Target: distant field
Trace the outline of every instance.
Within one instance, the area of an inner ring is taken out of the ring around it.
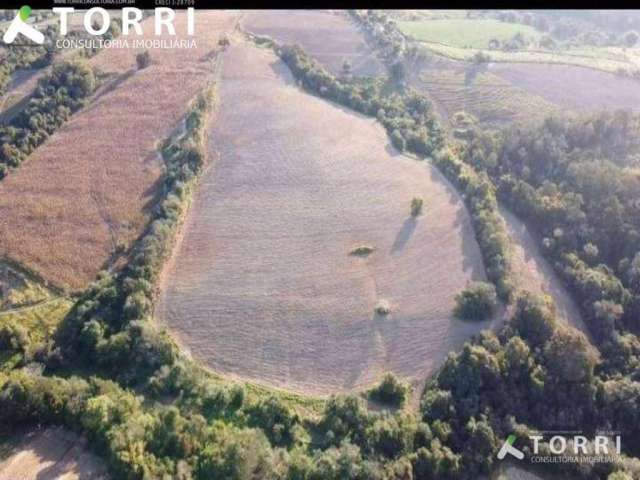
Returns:
[[[344,61],[347,60],[351,65],[351,72],[357,75],[375,75],[384,72],[384,68],[367,45],[362,34],[355,25],[350,21],[346,12],[333,12],[309,10],[297,11],[263,11],[252,13],[248,13],[243,16],[242,24],[246,30],[259,35],[266,35],[281,43],[288,44],[298,44],[310,55],[315,58],[332,72],[338,74],[342,72]]]
[[[495,126],[540,119],[558,110],[554,104],[521,88],[515,86],[498,76],[486,71],[468,78],[463,65],[451,62],[443,65],[425,69],[411,80],[412,86],[425,93],[434,101],[436,109],[445,120],[450,119],[456,112],[463,111],[470,113],[483,123]]]
[[[306,393],[322,394],[367,387],[388,370],[408,378],[422,378],[439,366],[446,355],[489,323],[466,323],[452,318],[453,298],[472,279],[484,279],[481,256],[465,209],[457,193],[434,168],[398,154],[390,145],[385,131],[373,119],[361,117],[297,89],[287,68],[269,51],[236,43],[225,53],[218,111],[211,132],[211,157],[217,159],[201,180],[173,260],[166,270],[156,312],[193,356],[218,372]],[[409,215],[410,199],[418,194],[425,199],[424,215],[415,220]],[[388,301],[392,312],[387,316],[376,314],[373,309],[380,300]],[[364,244],[374,249],[367,257],[352,255],[353,249]]]
[[[412,73],[410,81],[413,86],[429,96],[443,119],[450,119],[457,111],[464,111],[472,114],[480,121],[491,126],[498,126],[539,120],[547,116],[564,112],[595,112],[603,110],[630,109],[636,111],[640,110],[640,81],[589,68],[566,65],[492,62],[477,74],[467,75],[473,69],[470,64],[438,57],[434,58],[420,71]]]
[[[15,446],[10,452],[7,458],[0,461],[0,480],[105,480],[109,478],[105,467],[101,461],[94,455],[86,451],[87,447],[86,441],[60,427],[35,430],[28,433]]]
[[[567,65],[580,66],[613,73],[621,69],[637,69],[640,65],[640,57],[635,53],[622,56],[612,49],[599,48],[554,51],[536,50],[527,50],[508,52],[497,50],[489,50],[485,48],[464,48],[432,42],[423,41],[420,44],[432,52],[450,59],[470,62],[479,51],[490,56],[492,62],[523,63],[529,64],[534,63]],[[634,51],[639,49],[629,49]]]
[[[233,30],[236,17],[234,13],[203,12],[198,15],[199,33],[197,49],[151,49],[152,64],[144,70],[135,70],[135,49],[108,49],[91,59],[91,64],[112,76],[112,84],[97,94],[90,106],[74,115],[72,119],[31,155],[24,164],[0,183],[0,254],[20,263],[56,285],[80,290],[94,279],[98,271],[113,260],[114,252],[120,247],[127,247],[140,235],[148,220],[163,167],[156,148],[179,123],[187,108],[188,102],[202,89],[212,72],[211,54],[217,47],[219,34]],[[152,17],[144,23],[146,38],[154,38]],[[176,29],[185,29],[186,14],[178,14]]]
[[[469,10],[449,10],[445,9],[431,10],[424,10],[409,9],[405,10],[385,10],[384,13],[396,20],[412,20],[410,21],[421,20],[446,19],[455,18],[460,19],[467,18]]]
[[[629,109],[640,111],[640,81],[586,68],[560,65],[544,65],[497,63],[490,66],[490,72],[526,92],[543,98],[559,106],[582,112],[594,112],[602,110]]]
[[[440,19],[438,20],[406,21],[399,21],[397,25],[403,33],[420,41],[437,42],[460,48],[488,48],[490,40],[495,39],[502,42],[510,39],[519,32],[526,38],[536,38],[540,35],[533,27],[525,25],[498,21],[493,19]]]

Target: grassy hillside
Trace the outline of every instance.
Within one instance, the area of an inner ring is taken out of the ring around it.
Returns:
[[[494,19],[443,19],[439,20],[407,21],[399,21],[398,26],[403,33],[421,41],[436,42],[460,48],[488,48],[490,40],[495,39],[501,41],[509,40],[518,33],[522,34],[525,38],[536,39],[541,34],[532,27],[520,24],[502,22]]]

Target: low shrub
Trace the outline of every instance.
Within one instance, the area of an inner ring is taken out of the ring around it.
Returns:
[[[467,320],[484,320],[490,318],[493,314],[497,306],[497,297],[495,287],[491,284],[484,282],[475,282],[455,296],[456,306],[454,312],[457,317]]]
[[[136,55],[136,63],[139,69],[141,70],[148,67],[151,63],[151,58],[150,54],[148,50],[144,50],[146,51],[140,53]]]
[[[374,252],[374,247],[373,247],[369,245],[362,245],[355,247],[350,253],[351,255],[362,256],[367,256]]]
[[[368,395],[370,399],[389,405],[400,407],[406,402],[410,389],[408,385],[401,381],[392,373],[387,373],[384,377],[379,385],[369,390]]]
[[[381,299],[376,305],[374,309],[374,310],[376,314],[385,316],[391,313],[391,308],[390,304],[387,300]]]
[[[423,207],[423,199],[420,197],[414,197],[411,202],[411,215],[414,217],[421,215]]]

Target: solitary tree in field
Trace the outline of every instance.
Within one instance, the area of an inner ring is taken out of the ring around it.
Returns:
[[[423,203],[423,199],[420,197],[413,197],[413,198],[411,202],[411,213],[412,217],[416,217],[420,215],[422,213]]]
[[[149,66],[151,62],[151,59],[150,54],[148,50],[144,50],[146,51],[140,53],[136,55],[136,62],[139,70],[140,69],[141,70]]]
[[[391,313],[391,307],[388,301],[384,299],[381,299],[376,305],[374,309],[375,313],[382,316],[385,316]]]

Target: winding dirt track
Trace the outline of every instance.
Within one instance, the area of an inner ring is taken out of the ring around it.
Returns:
[[[533,235],[522,221],[504,207],[500,207],[500,212],[504,219],[507,227],[507,231],[512,241],[512,263],[517,286],[522,289],[537,294],[549,294],[554,301],[557,317],[563,324],[576,328],[589,336],[588,330],[580,314],[578,307],[553,268],[543,256]]]
[[[270,51],[235,42],[224,56],[219,108],[210,133],[210,156],[219,157],[202,178],[172,262],[167,267],[156,312],[193,356],[218,372],[307,393],[323,394],[366,387],[388,370],[413,379],[423,378],[441,363],[445,356],[489,323],[465,323],[452,318],[454,296],[471,280],[485,278],[480,255],[466,210],[456,192],[434,168],[402,156],[389,146],[386,132],[372,119],[359,116],[298,90],[285,66]],[[425,197],[425,213],[415,221],[409,214],[410,201],[415,194]],[[374,315],[374,307],[381,298],[390,301],[392,312],[386,317]],[[375,247],[366,259],[348,254],[361,243]]]

